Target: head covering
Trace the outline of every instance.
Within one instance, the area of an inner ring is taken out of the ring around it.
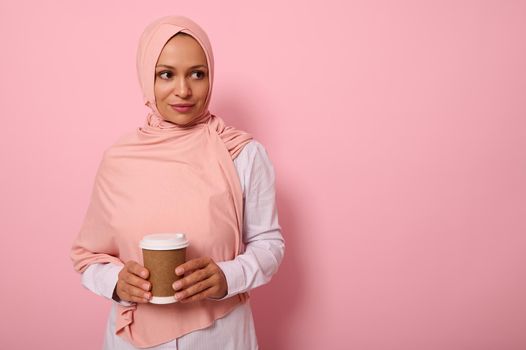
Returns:
[[[187,17],[162,17],[148,26],[141,38],[137,55],[137,68],[145,103],[150,109],[144,126],[123,137],[106,151],[97,173],[90,203],[84,222],[72,248],[71,257],[77,270],[82,273],[90,264],[111,262],[118,264],[133,260],[143,263],[139,242],[145,234],[164,232],[185,232],[191,243],[187,250],[187,259],[208,256],[217,261],[233,260],[242,251],[243,203],[242,192],[233,160],[251,139],[250,135],[225,125],[223,121],[208,111],[213,81],[213,56],[210,44],[204,31]],[[154,92],[156,62],[166,42],[180,31],[192,36],[203,48],[209,65],[210,87],[203,112],[189,125],[182,126],[163,120],[156,107]],[[116,333],[138,347],[151,347],[174,339],[195,330],[205,328],[246,300],[246,293],[223,300],[208,300],[184,304],[178,303],[167,305],[140,304],[129,306],[118,305]]]
[[[199,116],[192,123],[192,125],[208,120],[211,116],[208,108],[213,87],[214,73],[214,59],[212,49],[207,34],[194,22],[186,17],[178,16],[160,18],[149,25],[145,30],[140,40],[137,56],[137,69],[139,80],[143,93],[144,103],[151,108],[152,112],[148,118],[149,123],[154,126],[159,126],[162,128],[169,128],[174,126],[168,122],[164,121],[156,106],[154,92],[155,74],[154,74],[157,61],[164,46],[171,37],[178,33],[184,33],[193,37],[202,47],[206,57],[209,71],[209,87],[208,92],[203,110]]]

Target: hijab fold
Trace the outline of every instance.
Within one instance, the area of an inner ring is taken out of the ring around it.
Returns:
[[[185,232],[190,242],[187,252],[187,259],[208,256],[217,261],[232,260],[242,252],[243,198],[239,180],[233,160],[251,139],[250,135],[226,125],[223,120],[208,111],[213,82],[213,54],[207,35],[197,24],[186,17],[163,17],[149,25],[141,37],[137,54],[137,69],[145,103],[150,109],[144,126],[120,139],[105,152],[97,173],[89,207],[84,222],[72,248],[71,255],[75,269],[82,272],[93,263],[110,263],[123,264],[130,259],[143,264],[139,242],[145,234],[163,232]],[[209,88],[203,112],[187,125],[178,125],[164,120],[157,109],[154,96],[155,66],[163,47],[170,38],[181,31],[196,39],[205,52],[209,69]],[[167,342],[193,331],[207,327],[245,301],[248,295],[241,294],[222,300],[206,300],[186,304],[176,303],[167,305],[139,304],[128,306],[117,305],[116,333],[138,347],[151,347]]]

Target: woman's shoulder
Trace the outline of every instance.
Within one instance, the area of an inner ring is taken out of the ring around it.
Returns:
[[[235,158],[235,163],[240,164],[244,164],[248,167],[255,165],[272,165],[267,151],[263,144],[257,140],[253,139],[247,143],[241,151],[236,159]]]
[[[273,183],[275,177],[273,164],[271,162],[266,149],[261,143],[253,139],[245,145],[243,149],[234,161],[244,195],[251,191],[258,191],[258,188],[261,188]]]
[[[253,158],[259,153],[266,153],[266,149],[265,148],[259,141],[255,139],[251,139],[243,148],[240,152],[238,156],[238,158],[240,157]]]

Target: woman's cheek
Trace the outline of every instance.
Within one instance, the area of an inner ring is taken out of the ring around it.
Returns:
[[[155,83],[155,95],[156,99],[160,99],[161,100],[167,97],[170,93],[172,89],[171,85],[169,82],[163,81],[159,81]]]

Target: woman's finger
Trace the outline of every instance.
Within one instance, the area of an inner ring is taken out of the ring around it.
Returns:
[[[189,273],[196,270],[204,268],[209,265],[212,261],[212,259],[208,257],[201,257],[203,258],[198,258],[190,260],[178,266],[175,271],[177,275],[181,276],[185,274],[185,273]]]
[[[201,269],[194,271],[188,275],[176,281],[172,286],[175,291],[186,289],[210,277],[212,275],[211,274],[208,270],[204,269]]]
[[[148,303],[151,297],[151,293],[147,292],[147,293],[138,288],[129,288],[129,284],[128,287],[123,288],[121,300],[123,300],[131,302],[144,303]]]
[[[151,297],[150,288],[151,290],[151,283],[140,276],[148,276],[148,270],[136,262],[134,261],[128,261],[124,266],[119,273],[116,289],[117,296],[122,300],[127,301],[143,303],[147,302]]]
[[[122,299],[120,300],[125,300],[130,301],[130,297],[135,297],[142,298],[148,300],[151,298],[151,294],[149,291],[149,285],[147,290],[140,287],[135,286],[129,283],[124,279],[119,279],[117,283],[117,295]],[[128,274],[129,277],[133,275]],[[133,276],[137,279],[138,277]],[[145,281],[148,283],[150,282]]]
[[[137,276],[139,276],[144,279],[147,279],[149,275],[149,272],[145,267],[134,261],[129,261],[124,265],[127,269],[127,271]]]
[[[175,298],[184,302],[189,301],[202,299],[207,297],[218,298],[222,298],[227,294],[228,290],[226,279],[222,271],[216,263],[211,258],[206,258],[200,261],[196,261],[194,266],[203,266],[203,263],[207,263],[206,266],[194,271],[182,279],[174,283],[173,287],[176,292]],[[202,295],[198,297],[197,295]]]
[[[205,279],[194,284],[180,291],[175,294],[175,298],[178,300],[183,300],[212,287],[213,287],[212,281],[209,279]]]
[[[123,275],[122,280],[127,284],[141,289],[144,291],[149,291],[151,287],[151,283],[148,281],[142,278],[130,273],[128,273]]]
[[[184,299],[180,300],[181,303],[194,302],[205,299],[213,297],[214,291],[213,293],[213,289],[215,288],[211,287],[191,296]]]

